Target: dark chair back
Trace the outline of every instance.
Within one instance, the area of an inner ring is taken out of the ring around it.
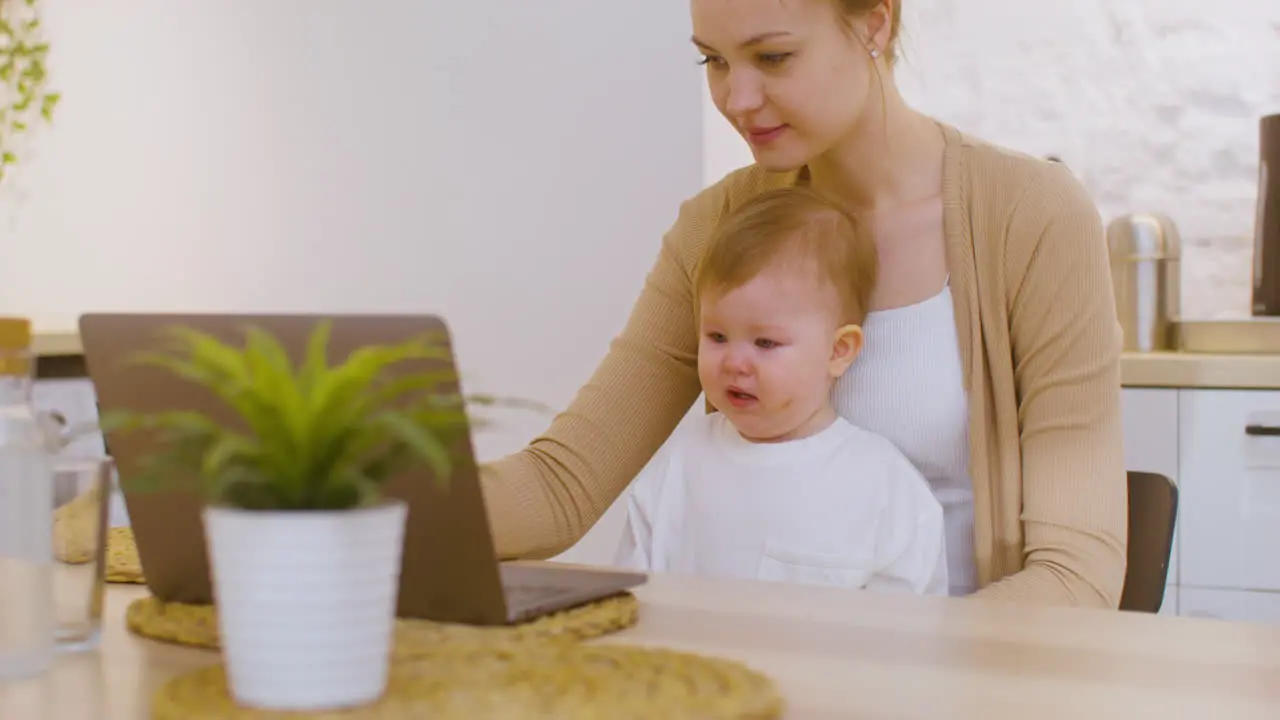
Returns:
[[[1120,606],[1121,610],[1155,613],[1159,611],[1163,602],[1177,514],[1178,489],[1170,479],[1158,473],[1131,471],[1127,473],[1128,491],[1128,539],[1127,568]]]

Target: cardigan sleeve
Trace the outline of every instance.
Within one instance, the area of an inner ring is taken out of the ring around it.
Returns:
[[[716,184],[683,203],[675,223],[664,236],[661,249],[621,334],[614,339],[606,356],[566,410],[556,416],[546,431],[519,451],[481,467],[481,484],[497,555],[501,558],[549,558],[569,548],[589,530],[660,448],[701,393],[696,367],[697,345],[691,271],[706,234],[715,226],[726,202],[723,189]]]
[[[1018,405],[1023,497],[1024,569],[981,590],[978,597],[1113,608],[1119,605],[1126,568],[1127,536],[1127,486],[1123,447],[1120,372],[1122,333],[1117,319],[1101,216],[1082,184],[1056,163],[1027,188],[1009,223],[1005,256],[1010,330]]]

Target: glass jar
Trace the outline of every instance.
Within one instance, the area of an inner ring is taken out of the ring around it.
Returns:
[[[35,370],[30,321],[17,318],[0,318],[0,678],[24,677],[42,673],[52,664],[55,654],[54,575],[52,517],[53,486],[52,471],[43,425],[39,422],[31,401]]]

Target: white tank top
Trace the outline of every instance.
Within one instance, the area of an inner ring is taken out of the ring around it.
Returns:
[[[951,595],[966,595],[977,589],[973,534],[973,493],[968,467],[968,407],[950,289],[948,285],[938,294],[917,304],[870,313],[864,325],[865,341],[863,352],[836,385],[832,397],[838,413],[856,426],[880,434],[893,442],[927,479],[944,511]]]

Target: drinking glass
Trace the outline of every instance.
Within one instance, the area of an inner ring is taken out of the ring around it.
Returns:
[[[34,362],[27,348],[31,339],[27,323],[0,317],[0,679],[34,676],[46,671],[54,661],[52,594],[53,590],[50,517],[48,512],[51,484],[49,457],[41,424],[31,406]]]
[[[76,652],[97,648],[100,639],[105,588],[107,541],[115,465],[109,456],[53,455],[53,541],[55,564],[54,576],[55,642],[61,652]]]

